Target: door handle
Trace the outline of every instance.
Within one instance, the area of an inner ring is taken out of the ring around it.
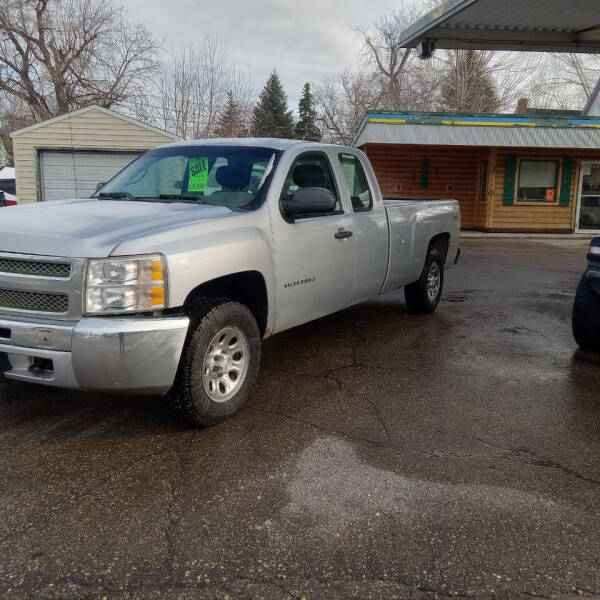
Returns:
[[[348,238],[353,236],[353,232],[351,231],[340,228],[334,235],[335,239],[341,239]]]

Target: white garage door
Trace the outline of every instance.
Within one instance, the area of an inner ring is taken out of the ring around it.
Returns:
[[[89,197],[95,190],[98,183],[107,181],[141,153],[95,152],[77,152],[41,151],[41,182],[42,200],[46,201]]]

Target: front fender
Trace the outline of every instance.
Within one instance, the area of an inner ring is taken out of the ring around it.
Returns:
[[[199,285],[227,275],[248,271],[256,271],[262,274],[266,284],[269,303],[271,307],[274,289],[272,257],[268,243],[261,230],[254,228],[244,228],[203,235],[200,243],[196,240],[195,247],[167,255],[169,272],[169,301],[171,306],[182,306],[189,293]]]
[[[266,286],[269,309],[267,324],[270,328],[274,319],[273,307],[276,306],[273,257],[270,239],[257,212],[214,222],[185,227],[158,235],[121,244],[117,250],[117,255],[128,255],[160,252],[166,256],[168,265],[169,307],[174,308],[182,306],[190,292],[200,285],[223,276],[249,271],[257,271],[263,276]]]

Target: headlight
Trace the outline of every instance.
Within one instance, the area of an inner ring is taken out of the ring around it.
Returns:
[[[140,312],[149,311],[165,308],[166,304],[166,272],[164,256],[156,255],[133,258],[115,258],[90,260],[88,266],[85,296],[85,314],[106,314]]]

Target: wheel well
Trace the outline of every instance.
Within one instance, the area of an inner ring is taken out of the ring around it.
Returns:
[[[196,298],[227,298],[241,303],[248,307],[256,319],[261,335],[265,335],[268,315],[268,300],[266,284],[262,274],[257,271],[247,271],[224,276],[201,284],[189,293],[185,301],[184,307],[188,309]]]
[[[430,241],[428,249],[428,255],[431,250],[437,250],[441,255],[443,259],[443,264],[445,264],[450,241],[450,234],[446,232],[437,235],[433,237]]]

